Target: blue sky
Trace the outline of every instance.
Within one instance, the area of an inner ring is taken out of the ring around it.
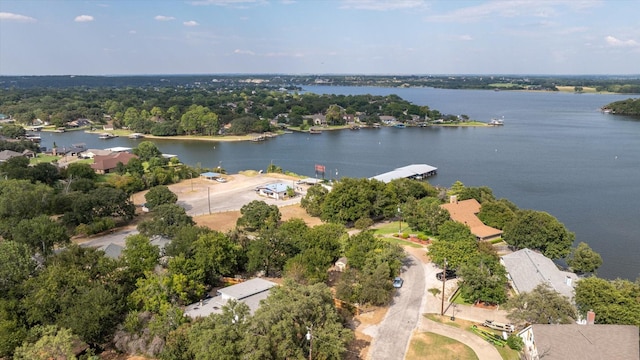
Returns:
[[[550,0],[474,1],[382,0],[215,0],[169,1],[160,0],[64,1],[0,0],[0,75],[25,75],[182,74],[270,73],[299,74],[640,74],[640,0]]]

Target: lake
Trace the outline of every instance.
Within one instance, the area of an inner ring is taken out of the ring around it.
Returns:
[[[640,274],[640,121],[629,117],[616,116],[599,112],[600,107],[614,101],[638,96],[621,95],[438,89],[428,88],[392,88],[308,86],[305,91],[351,95],[364,94],[384,95],[395,94],[418,105],[426,105],[445,114],[465,114],[474,120],[487,122],[494,117],[504,117],[504,127],[462,127],[392,128],[332,131],[326,131],[319,135],[287,134],[261,142],[213,142],[157,140],[156,144],[162,152],[178,155],[184,163],[212,168],[220,165],[231,172],[249,169],[265,169],[271,163],[293,172],[314,177],[314,164],[326,165],[326,178],[347,177],[370,177],[408,164],[425,163],[438,168],[438,175],[428,180],[434,185],[449,186],[458,179],[468,186],[489,186],[497,197],[507,198],[521,208],[545,211],[556,217],[576,234],[576,242],[585,242],[602,255],[604,262],[597,275],[609,279],[619,277],[635,280]],[[61,134],[42,133],[42,146],[51,147],[54,141],[61,147],[83,142],[89,147],[135,146],[141,141],[122,138],[100,141],[94,133],[70,132]]]

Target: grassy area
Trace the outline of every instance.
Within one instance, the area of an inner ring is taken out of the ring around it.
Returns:
[[[460,291],[457,291],[454,296],[452,300],[452,302],[456,304],[469,305],[473,305],[473,304],[468,302],[460,295]]]
[[[421,248],[424,246],[413,242],[393,237],[383,237],[382,239],[390,243],[397,244],[401,246],[407,246],[417,248]]]
[[[377,228],[376,227],[374,234],[385,235],[392,235],[398,233],[401,228],[403,232],[411,233],[411,230],[406,222],[390,222]]]
[[[449,359],[472,360],[478,358],[474,351],[466,345],[453,339],[440,335],[429,332],[416,334],[412,339],[407,353],[405,359],[410,360],[419,359],[442,360]]]
[[[30,160],[30,164],[46,163],[50,163],[54,161],[56,161],[61,158],[61,156],[57,156],[42,154],[37,154],[37,158],[31,158]]]
[[[562,92],[575,92],[575,86],[556,86],[557,89]],[[597,92],[595,87],[582,87],[582,93],[595,93]]]

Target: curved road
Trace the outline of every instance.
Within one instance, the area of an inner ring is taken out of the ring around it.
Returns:
[[[424,272],[422,264],[412,255],[408,255],[402,268],[403,272],[402,277],[404,281],[403,287],[397,290],[392,302],[383,321],[378,325],[366,330],[366,332],[371,334],[375,339],[369,358],[377,360],[395,360],[403,358],[414,329],[417,327],[420,316],[420,311],[423,297],[425,293],[425,289]]]

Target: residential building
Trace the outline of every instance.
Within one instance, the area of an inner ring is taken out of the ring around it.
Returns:
[[[247,281],[218,290],[216,296],[208,299],[204,299],[196,303],[187,306],[184,311],[185,315],[195,319],[199,317],[206,317],[214,313],[218,314],[222,313],[222,306],[233,300],[244,303],[248,306],[252,315],[259,307],[261,300],[265,299],[269,296],[271,288],[278,284],[259,278],[254,278]]]
[[[567,324],[534,324],[527,327],[517,334],[524,340],[524,352],[527,360],[607,360],[612,359],[636,360],[640,359],[639,330],[637,326],[631,325],[589,325]]]
[[[573,299],[575,284],[579,279],[577,275],[571,272],[561,271],[552,260],[539,253],[526,248],[501,257],[501,262],[507,271],[507,276],[513,289],[518,293],[530,292],[540,284],[545,284],[559,293],[570,299]]]
[[[490,240],[501,237],[503,232],[500,230],[486,225],[476,216],[480,211],[481,207],[480,203],[475,199],[471,199],[458,201],[456,196],[452,196],[449,203],[440,205],[442,208],[448,210],[452,220],[467,225],[470,229],[471,233],[475,236],[478,241],[483,241]]]
[[[274,183],[258,187],[257,190],[260,195],[276,199],[277,200],[284,199],[287,195],[288,189],[293,188],[292,185],[285,183]]]
[[[136,155],[125,152],[121,152],[113,154],[101,156],[103,155],[97,155],[93,157],[94,162],[91,166],[97,174],[104,174],[109,173],[116,169],[118,163],[122,163],[123,165],[127,165],[130,159],[138,157]]]

